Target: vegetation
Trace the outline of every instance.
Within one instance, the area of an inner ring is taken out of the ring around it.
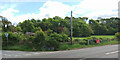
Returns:
[[[19,50],[37,51],[54,50],[62,50],[66,49],[79,48],[92,46],[108,44],[112,44],[116,43],[117,39],[119,39],[120,35],[118,32],[118,22],[119,18],[115,18],[115,17],[105,19],[95,20],[92,19],[88,20],[88,18],[86,17],[77,17],[79,18],[72,17],[73,21],[73,45],[70,45],[70,17],[65,17],[64,19],[58,16],[52,17],[54,18],[49,18],[47,19],[45,18],[41,20],[29,19],[24,21],[17,24],[17,26],[13,25],[10,21],[7,20],[7,18],[0,16],[2,24],[2,39],[3,49],[12,49]],[[9,40],[8,43],[7,43],[6,39],[7,39],[4,33],[8,33],[9,34],[8,37]],[[97,38],[102,43],[98,44],[96,42]],[[6,45],[8,44],[8,45],[9,48],[6,48]],[[90,23],[86,23],[86,21],[90,21],[88,22]],[[116,37],[113,36],[115,35]],[[89,40],[89,45],[88,43]]]
[[[118,41],[112,41],[108,42],[99,44],[89,45],[85,45],[75,44],[71,45],[65,44],[60,46],[59,50],[68,50],[72,49],[85,48],[98,46],[109,45],[118,44]]]
[[[118,40],[120,40],[120,32],[117,32],[115,35]]]
[[[102,38],[100,37],[105,38],[115,38],[115,36],[113,35],[93,35],[89,36],[91,37]],[[75,39],[86,39],[88,37],[73,37],[73,41]]]

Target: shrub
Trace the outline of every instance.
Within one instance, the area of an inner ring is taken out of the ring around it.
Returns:
[[[78,42],[80,43],[78,44],[82,45],[86,45],[87,43],[87,41],[83,40]]]
[[[69,40],[68,35],[64,34],[66,33],[58,34],[54,32],[54,33],[50,35],[50,40],[55,40],[59,42],[67,42]]]
[[[60,50],[64,50],[69,49],[69,45],[68,45],[64,44],[66,45],[61,45],[59,49]]]
[[[115,35],[118,40],[120,40],[120,32],[117,32]]]
[[[58,49],[60,45],[59,42],[58,42],[55,40],[48,40],[46,44],[47,49],[50,50],[57,50]]]
[[[15,34],[11,32],[7,32],[8,34],[8,45],[10,46],[15,45],[19,43],[19,38],[21,37],[17,34]],[[2,33],[2,43],[4,47],[7,43],[6,44],[7,40],[7,39],[4,33]]]
[[[60,34],[62,35],[62,42],[68,42],[69,40],[68,35],[67,35],[64,33]]]
[[[95,37],[90,37],[86,38],[86,45],[88,42],[89,39],[89,44],[95,44],[96,43],[96,39],[98,38]]]
[[[54,32],[54,34],[53,32],[50,36],[50,40],[55,40],[59,42],[63,41],[62,40],[62,36]]]
[[[80,39],[74,39],[74,42],[79,42]]]
[[[52,34],[53,30],[49,29],[46,31],[44,32],[49,36]]]
[[[29,48],[33,48],[34,46],[33,40],[34,41],[35,40],[35,36],[26,36],[26,39],[28,40],[24,41],[24,45]]]
[[[90,40],[94,39],[91,37],[86,38],[89,40]]]
[[[20,35],[19,44],[27,45],[28,44],[30,40],[29,39],[31,36],[26,35],[20,32],[18,33],[19,37]]]
[[[41,47],[45,46],[45,44],[46,40],[45,42],[46,34],[41,30],[39,31],[37,31],[35,35],[35,40],[33,40],[33,46],[37,49],[41,49]]]

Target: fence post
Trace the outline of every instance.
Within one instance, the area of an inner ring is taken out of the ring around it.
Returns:
[[[89,44],[89,40],[87,40],[88,42],[88,46]]]

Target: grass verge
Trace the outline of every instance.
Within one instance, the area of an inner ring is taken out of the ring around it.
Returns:
[[[109,45],[118,44],[118,41],[114,40],[116,41],[112,41],[104,43],[97,44],[91,45],[85,45],[75,44],[71,45],[65,44],[60,46],[59,50],[67,50],[76,49],[85,48],[98,46]]]
[[[87,45],[73,44],[74,45],[63,44],[57,49],[60,50],[66,50],[77,49],[84,48],[93,47],[107,45],[118,44],[118,41],[114,40],[115,41],[112,41],[104,43],[97,44],[91,45]],[[7,48],[4,47],[3,50],[9,50],[22,51],[33,51],[32,48],[28,47],[30,48],[23,46],[25,45],[19,45],[17,46],[11,46]],[[37,50],[40,51],[42,50]]]
[[[105,38],[110,38],[110,39],[115,37],[115,35],[94,35],[90,36],[91,37],[102,38],[100,37]],[[73,41],[75,39],[85,39],[89,37],[74,37],[73,37]]]

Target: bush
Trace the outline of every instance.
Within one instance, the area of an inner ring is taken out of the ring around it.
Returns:
[[[93,38],[91,37],[86,38],[89,40],[93,40]]]
[[[68,35],[67,35],[63,33],[62,34],[58,34],[54,32],[54,33],[50,35],[50,40],[55,40],[59,42],[66,42],[70,39],[68,39]]]
[[[63,41],[62,40],[62,36],[54,32],[54,34],[53,32],[50,36],[50,40],[55,40],[59,42]]]
[[[96,39],[98,38],[95,37],[90,37],[86,38],[86,44],[88,44],[88,39],[89,41],[90,46],[91,45],[96,43]]]
[[[28,40],[33,36],[29,36],[24,34],[20,32],[18,33],[19,37],[20,35],[19,44],[27,45],[31,40]]]
[[[15,34],[11,32],[7,32],[8,34],[8,46],[12,46],[18,44],[19,42],[19,38],[21,37],[17,34]],[[7,40],[7,39],[4,33],[2,33],[2,42],[3,46],[7,45],[7,42],[6,44]]]
[[[64,50],[69,49],[69,45],[68,45],[64,44],[66,45],[61,45],[59,49],[60,50]]]
[[[48,40],[46,44],[47,49],[50,50],[57,50],[58,49],[60,45],[59,42],[58,42],[55,40]]]
[[[53,30],[49,29],[46,31],[44,32],[49,36],[52,34]]]
[[[117,32],[115,35],[118,40],[120,40],[120,32]]]
[[[87,45],[87,41],[81,40],[83,41],[79,41],[79,44],[82,45]]]
[[[41,49],[44,45],[45,47],[45,41],[46,43],[45,37],[46,39],[46,34],[41,30],[39,31],[37,31],[35,35],[35,40],[33,40],[33,44],[34,48],[39,49]]]
[[[26,36],[26,39],[28,39],[23,42],[26,47],[29,48],[33,48],[34,47],[34,43],[33,43],[35,39],[35,36]]]
[[[65,33],[60,34],[62,35],[62,42],[68,42],[69,40],[68,34],[67,36]]]
[[[79,42],[80,39],[74,39],[74,42]]]

